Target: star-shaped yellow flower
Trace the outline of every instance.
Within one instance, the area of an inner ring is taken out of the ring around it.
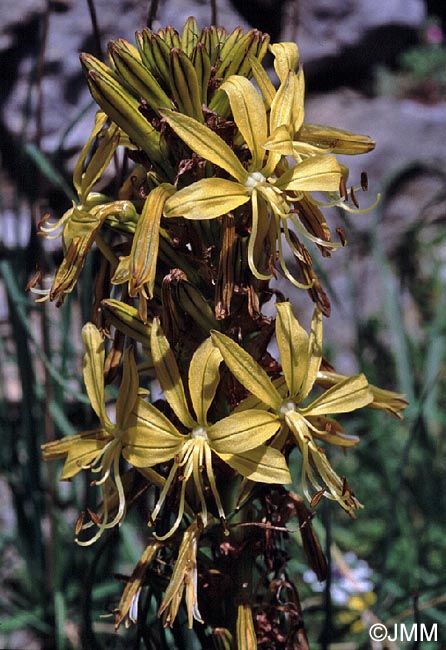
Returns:
[[[209,128],[190,117],[165,109],[159,111],[174,131],[195,153],[228,173],[233,180],[222,178],[205,178],[179,190],[166,201],[164,213],[166,217],[184,217],[188,219],[212,219],[229,212],[251,201],[252,213],[248,251],[248,260],[251,271],[257,278],[267,280],[272,276],[258,269],[265,266],[263,249],[265,241],[269,239],[278,243],[280,264],[287,278],[296,286],[308,288],[295,280],[286,267],[282,249],[282,228],[286,240],[292,251],[300,258],[301,254],[294,245],[288,231],[288,220],[308,238],[317,244],[334,248],[339,244],[320,239],[307,231],[292,210],[291,204],[309,192],[318,191],[334,192],[339,189],[342,170],[334,155],[320,152],[309,144],[306,153],[294,158],[296,165],[290,168],[284,155],[275,151],[267,151],[270,137],[282,125],[294,131],[297,123],[295,100],[295,73],[291,73],[282,83],[273,99],[268,116],[263,100],[251,82],[245,78],[235,75],[229,78],[221,87],[228,97],[234,121],[237,126],[240,140],[250,155],[246,168],[228,144]]]
[[[137,400],[133,409],[136,420],[135,425],[125,431],[123,438],[123,455],[134,467],[150,467],[173,460],[172,467],[150,519],[154,522],[175,479],[181,479],[180,503],[175,521],[163,539],[173,534],[180,524],[185,508],[186,489],[191,478],[201,510],[200,515],[205,527],[208,521],[208,510],[204,492],[203,470],[205,470],[211,491],[214,497],[220,518],[224,520],[225,516],[217,487],[213,465],[213,453],[218,456],[233,469],[254,481],[287,484],[291,478],[284,458],[279,451],[263,445],[279,430],[280,424],[274,415],[257,409],[232,414],[212,424],[208,423],[208,411],[214,399],[219,382],[219,367],[222,357],[209,338],[204,341],[193,355],[189,369],[189,393],[195,415],[192,415],[187,404],[183,383],[173,353],[157,319],[153,320],[151,334],[151,352],[157,376],[166,399],[186,431],[182,434],[175,425],[153,405],[141,399]]]
[[[99,528],[94,536],[86,541],[75,540],[81,545],[90,545],[100,537],[105,529],[113,527],[123,519],[125,512],[125,495],[120,470],[120,462],[123,432],[129,427],[134,419],[132,408],[138,397],[138,374],[132,350],[128,347],[124,354],[123,374],[116,404],[116,425],[111,422],[106,411],[103,373],[105,353],[104,342],[98,329],[90,322],[83,327],[82,336],[86,350],[83,367],[84,382],[91,405],[101,424],[100,428],[69,436],[42,446],[44,460],[48,460],[66,456],[66,460],[61,475],[62,480],[69,480],[82,470],[89,470],[100,475],[92,484],[101,488],[103,495],[103,513],[100,521],[86,523],[83,528],[88,528],[94,523],[98,523]],[[118,495],[118,507],[116,515],[109,521],[109,496],[114,493]]]
[[[244,385],[256,399],[248,398],[245,408],[259,406],[255,399],[274,413],[278,421],[282,422],[292,433],[302,455],[302,484],[304,493],[310,502],[315,498],[311,496],[308,486],[309,481],[316,492],[335,500],[351,514],[359,504],[345,483],[333,469],[324,452],[315,442],[315,438],[341,446],[351,446],[358,442],[357,437],[344,434],[339,424],[329,416],[338,413],[347,413],[368,405],[373,399],[367,380],[362,374],[346,378],[309,403],[305,403],[316,381],[322,358],[322,315],[316,307],[314,312],[310,336],[300,325],[294,315],[289,302],[277,303],[276,336],[285,383],[283,389],[278,389],[258,363],[236,343],[221,333],[213,332],[212,337],[225,362],[238,381]],[[317,478],[316,473],[323,480],[322,486]]]

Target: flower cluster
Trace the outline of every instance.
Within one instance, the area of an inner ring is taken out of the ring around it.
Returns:
[[[148,522],[155,530],[142,559],[131,576],[116,613],[116,625],[136,619],[135,607],[151,564],[162,550],[178,548],[177,559],[159,611],[165,625],[173,626],[184,592],[189,626],[204,619],[198,606],[199,549],[208,532],[221,522],[229,545],[244,541],[232,533],[231,522],[241,501],[256,488],[284,491],[293,483],[288,464],[290,452],[296,448],[301,454],[301,490],[313,507],[324,497],[334,500],[351,516],[360,505],[345,477],[338,476],[329,459],[329,446],[353,447],[360,439],[346,433],[334,416],[371,406],[398,415],[405,405],[404,397],[369,385],[364,375],[342,376],[322,363],[323,314],[328,315],[330,305],[313,269],[311,257],[299,236],[311,242],[326,256],[346,242],[334,241],[321,209],[335,207],[360,212],[354,188],[347,192],[348,171],[336,155],[366,153],[375,145],[368,137],[304,122],[304,77],[295,43],[269,44],[269,37],[253,30],[200,29],[191,17],[180,34],[171,28],[137,33],[137,47],[122,40],[109,43],[110,67],[90,55],[81,55],[91,93],[101,109],[75,170],[73,182],[79,198],[58,222],[42,221],[41,233],[48,237],[62,236],[64,258],[46,295],[60,305],[75,286],[89,252],[95,244],[102,260],[96,280],[92,321],[84,326],[84,383],[100,427],[44,444],[44,459],[66,458],[61,478],[67,481],[83,470],[96,476],[91,485],[101,488],[101,504],[79,519],[75,537],[80,545],[91,545],[108,529],[122,523],[127,510],[139,494],[131,477],[137,476],[154,490]],[[275,321],[262,315],[262,305],[273,297],[268,281],[280,271],[297,288],[307,289],[315,303],[310,334],[300,325],[290,302],[277,293]],[[241,647],[252,647],[255,631],[253,612],[247,601],[237,602],[237,636]],[[121,160],[124,180],[118,190],[94,191],[98,180],[106,177],[111,159]],[[106,385],[121,368],[114,424],[109,417]],[[269,78],[261,62],[268,49],[274,58],[277,88]],[[144,379],[159,383],[163,397],[154,403]],[[274,360],[267,348],[274,335],[281,356]],[[292,272],[284,250],[285,242],[298,266]],[[106,342],[114,334],[106,358]]]

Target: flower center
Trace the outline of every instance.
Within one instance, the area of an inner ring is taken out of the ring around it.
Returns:
[[[258,185],[266,182],[266,178],[259,172],[252,172],[248,174],[248,178],[245,183],[245,187],[247,188],[250,193],[252,193],[253,189],[258,186]]]
[[[191,439],[202,439],[208,442],[208,438],[207,433],[205,428],[201,426],[198,426],[193,429],[191,433]]]
[[[281,406],[279,410],[279,416],[284,419],[287,413],[296,411],[296,406],[294,402],[290,401],[285,401]]]

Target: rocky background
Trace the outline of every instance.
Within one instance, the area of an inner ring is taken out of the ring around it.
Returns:
[[[350,245],[321,264],[321,277],[328,273],[326,288],[332,302],[332,315],[326,324],[327,340],[342,348],[342,356],[332,349],[330,358],[343,373],[357,370],[357,332],[362,326],[364,346],[375,322],[385,322],[396,299],[404,306],[404,320],[401,324],[413,340],[422,339],[425,314],[416,299],[432,272],[433,265],[443,264],[443,283],[446,277],[444,239],[436,236],[444,228],[446,192],[446,95],[423,83],[414,94],[392,86],[385,91],[377,82],[377,65],[397,70],[401,53],[426,39],[427,18],[437,15],[437,38],[441,38],[446,26],[446,4],[442,0],[216,0],[218,23],[231,29],[237,25],[256,27],[271,34],[273,39],[298,41],[307,81],[306,120],[370,135],[378,142],[375,151],[358,159],[345,160],[351,169],[351,183],[357,183],[362,170],[368,171],[370,192],[360,196],[361,207],[371,204],[379,191],[384,195],[376,211],[351,217],[335,214],[330,224],[344,227]],[[145,0],[94,0],[101,42],[95,39],[87,0],[0,0],[0,261],[22,255],[29,275],[33,270],[33,250],[43,243],[35,237],[35,224],[48,209],[58,215],[66,209],[67,199],[63,191],[78,151],[90,131],[94,110],[77,57],[81,50],[100,54],[109,39],[123,37],[133,41],[133,33],[144,26],[153,6]],[[0,405],[13,405],[20,426],[21,401],[26,397],[13,362],[11,317],[4,282],[0,276]],[[202,27],[212,21],[212,3],[206,0],[159,0],[154,26],[171,24],[180,29],[188,15],[195,15]],[[16,525],[8,484],[0,479],[0,502],[5,505],[0,516],[0,537]],[[33,637],[15,634],[14,648],[39,648]],[[0,582],[13,571],[19,560],[13,553],[0,576]],[[292,298],[308,308],[308,298],[301,293]],[[383,327],[383,345],[396,344]],[[57,259],[59,245],[56,241],[48,250]],[[392,272],[382,273],[384,259]],[[381,382],[385,384],[386,370],[383,364]],[[406,391],[402,373],[399,388]]]
[[[300,47],[307,83],[307,120],[331,125],[370,135],[378,142],[376,150],[367,156],[346,161],[351,167],[351,181],[357,184],[361,170],[366,169],[370,179],[370,196],[363,199],[370,204],[383,183],[412,163],[423,166],[422,176],[430,185],[413,193],[404,188],[405,196],[396,218],[383,220],[378,231],[387,249],[398,246],[397,236],[419,217],[424,206],[441,188],[443,183],[436,171],[445,167],[444,138],[446,119],[446,103],[437,101],[427,104],[422,95],[415,101],[407,97],[376,95],[376,71],[379,64],[395,69],[402,51],[422,41],[428,16],[434,14],[445,21],[446,8],[441,0],[379,0],[216,0],[218,22],[229,28],[253,25],[271,34],[274,40],[296,40]],[[132,41],[135,30],[145,25],[149,14],[156,7],[143,0],[96,0],[94,4],[101,43],[95,39],[87,1],[81,0],[17,0],[1,8],[0,47],[0,152],[1,158],[0,253],[6,254],[17,244],[25,247],[31,235],[31,225],[49,208],[60,214],[67,200],[49,174],[37,173],[36,151],[41,150],[69,182],[69,172],[90,128],[94,109],[77,59],[80,51],[101,52],[110,38],[124,37]],[[195,15],[203,26],[211,22],[212,3],[202,0],[160,0],[154,26],[172,24],[180,29],[188,15]],[[380,307],[380,292],[372,290],[359,295],[359,303],[353,307],[341,301],[333,314],[332,326],[337,329],[337,316],[347,321],[354,316],[353,310],[365,310],[365,318]],[[363,257],[362,239],[349,235],[352,245],[347,255],[339,254],[329,263],[336,267],[335,296],[342,293],[345,280],[342,269],[354,259]],[[367,235],[376,222],[376,214],[357,216],[351,227]],[[373,271],[358,259],[366,286],[374,287]],[[351,332],[345,326],[342,330],[347,345]],[[5,307],[0,307],[0,318],[6,316]]]

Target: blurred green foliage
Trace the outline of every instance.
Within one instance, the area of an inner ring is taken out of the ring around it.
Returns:
[[[74,542],[74,524],[84,506],[88,486],[78,481],[58,487],[56,469],[42,464],[39,446],[49,438],[68,434],[90,423],[80,372],[81,345],[76,335],[77,324],[89,319],[88,292],[82,293],[82,282],[89,283],[89,266],[84,269],[78,288],[58,312],[52,305],[36,305],[23,292],[36,261],[51,272],[56,265],[57,253],[44,252],[33,233],[27,247],[1,251],[0,283],[5,304],[0,341],[0,485],[4,505],[0,525],[0,549],[3,560],[0,576],[0,646],[12,649],[22,647],[52,649],[153,648],[140,627],[115,633],[112,616],[101,618],[112,611],[120,598],[121,586],[113,574],[128,575],[139,558],[147,537],[145,513],[131,512],[130,525],[108,535],[92,549],[79,549]],[[372,383],[406,392],[412,404],[403,423],[373,411],[355,417],[354,430],[363,434],[356,452],[338,460],[365,506],[354,522],[327,504],[319,508],[315,522],[330,560],[332,548],[354,552],[371,566],[377,600],[369,609],[379,622],[436,623],[446,630],[446,498],[446,433],[444,412],[446,324],[445,258],[446,234],[441,220],[427,218],[435,199],[444,206],[446,199],[446,177],[439,172],[444,184],[443,193],[426,204],[426,212],[401,235],[399,248],[390,259],[377,235],[370,238],[369,251],[383,287],[382,310],[363,322],[358,314],[354,343],[359,365]],[[306,625],[313,648],[370,648],[367,631],[344,624],[338,616],[342,608],[329,601],[328,592],[317,594],[298,577]],[[432,78],[444,94],[446,83],[446,48],[427,46],[408,52],[402,61],[403,71],[418,83]],[[38,177],[57,185],[70,201],[68,178],[56,170],[50,158],[34,146],[23,147],[22,155]],[[283,552],[292,556],[289,566],[295,577],[302,575],[306,567],[298,534],[291,532]],[[384,189],[381,213],[400,189],[408,171],[402,169]],[[419,330],[415,335],[407,326],[403,293],[409,296],[417,311]],[[150,590],[145,590],[141,617],[152,620],[156,638],[156,606]],[[169,648],[203,647],[191,631],[187,639],[170,639]],[[352,295],[357,290],[354,259],[350,266]],[[27,198],[31,215],[35,196]],[[426,643],[422,649],[432,650],[438,646]]]

